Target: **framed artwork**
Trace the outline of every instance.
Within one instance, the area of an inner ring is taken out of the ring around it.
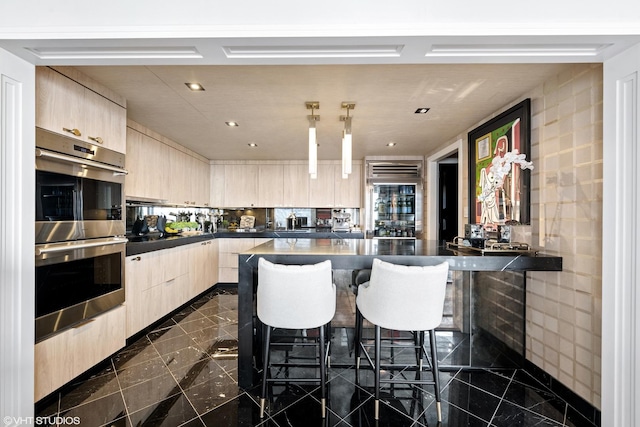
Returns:
[[[482,223],[497,224],[530,224],[530,174],[528,170],[521,170],[517,164],[513,164],[510,172],[502,179],[497,178],[491,167],[495,157],[502,157],[516,150],[530,160],[530,99],[526,99],[518,104],[471,131],[468,135],[469,153],[469,222],[478,224]]]

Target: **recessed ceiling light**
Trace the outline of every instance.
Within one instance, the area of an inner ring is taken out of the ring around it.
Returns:
[[[205,90],[203,86],[199,83],[185,83],[185,84],[190,90],[195,91],[203,91]]]
[[[395,142],[390,142],[386,144],[388,147],[393,147],[397,145]]]
[[[229,121],[225,122],[226,125],[230,127],[237,127],[240,125],[237,122],[233,121]]]
[[[247,146],[251,147],[255,147],[259,146],[255,143],[252,142],[247,144],[249,145]]]
[[[418,108],[415,112],[415,114],[426,114],[430,109],[431,108],[423,107],[422,108]]]

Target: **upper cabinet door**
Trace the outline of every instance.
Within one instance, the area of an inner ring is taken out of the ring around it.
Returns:
[[[168,199],[168,192],[171,176],[166,169],[159,167],[167,164],[170,155],[168,146],[134,129],[127,128],[127,144],[126,167],[129,172],[125,179],[125,192],[127,199],[134,200],[138,197],[157,199]]]
[[[332,164],[319,163],[317,177],[316,179],[309,179],[309,203],[310,207],[320,208],[325,207],[335,207],[335,193],[334,184],[336,171],[334,170],[340,167]]]
[[[284,173],[283,204],[286,207],[310,207],[309,202],[310,198],[309,193],[309,181],[310,181],[307,164],[285,164],[283,168]]]
[[[86,88],[84,94],[84,103],[86,111],[86,121],[84,126],[88,142],[95,143],[112,150],[124,153],[126,150],[126,110],[120,106],[98,94]]]
[[[47,67],[36,67],[36,126],[77,139],[122,153],[126,152],[126,108],[89,89],[70,78]]]
[[[282,164],[266,164],[258,166],[258,206],[263,207],[280,207],[284,206],[284,194],[283,190],[284,186],[284,168]]]
[[[340,207],[351,208],[360,207],[363,201],[362,198],[362,183],[363,179],[362,174],[362,166],[359,164],[352,164],[352,172],[346,179],[342,178],[341,166],[336,166],[335,171],[335,206]]]
[[[210,166],[210,202],[212,207],[225,207],[225,165],[216,163],[215,163]]]
[[[36,126],[58,133],[83,140],[83,136],[73,134],[72,130],[77,129],[81,134],[83,125],[82,119],[85,113],[83,109],[85,88],[65,76],[46,67],[36,67]]]
[[[225,168],[225,207],[231,208],[250,207],[256,207],[258,202],[258,165],[254,164],[227,164]]]

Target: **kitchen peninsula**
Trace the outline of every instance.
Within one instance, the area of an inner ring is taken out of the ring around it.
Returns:
[[[258,259],[262,257],[274,263],[289,264],[311,264],[330,259],[334,270],[370,269],[374,258],[405,265],[432,265],[447,261],[452,272],[450,301],[454,305],[450,324],[439,328],[458,350],[442,355],[441,368],[454,367],[496,367],[521,365],[524,360],[524,328],[525,320],[524,301],[527,271],[562,271],[562,258],[534,253],[510,253],[491,255],[455,251],[437,246],[436,242],[416,240],[403,240],[311,239],[290,238],[275,239],[239,254],[238,311],[238,380],[241,387],[248,388],[256,383],[253,361],[260,348],[260,326],[255,313],[255,295]]]

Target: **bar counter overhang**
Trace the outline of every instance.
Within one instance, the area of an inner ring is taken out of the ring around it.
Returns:
[[[452,250],[437,245],[436,241],[377,239],[299,239],[275,239],[239,254],[238,311],[238,382],[241,387],[248,388],[255,384],[254,357],[254,348],[259,341],[253,332],[260,329],[255,325],[255,291],[257,284],[257,271],[258,259],[262,257],[274,263],[287,264],[311,264],[330,259],[334,270],[370,269],[375,257],[388,262],[406,265],[433,265],[446,261],[453,272],[464,272],[469,282],[473,282],[473,277],[480,272],[495,272],[495,274],[515,274],[521,278],[520,301],[522,308],[522,324],[524,329],[524,295],[526,271],[562,271],[562,258],[533,252],[525,253],[485,254],[463,251]],[[518,332],[523,338],[518,351],[524,358],[524,330]],[[473,303],[464,308],[471,313]],[[473,367],[473,359],[464,364]]]

